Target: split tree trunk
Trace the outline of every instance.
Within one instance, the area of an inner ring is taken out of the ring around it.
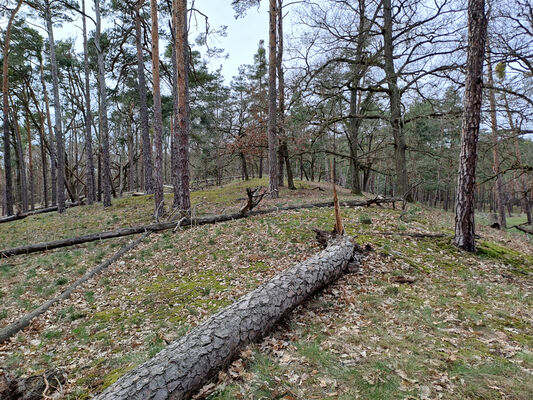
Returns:
[[[221,369],[227,366],[240,350],[249,343],[260,339],[285,315],[315,292],[340,277],[353,257],[355,246],[349,238],[344,236],[320,253],[304,262],[286,270],[258,288],[212,316],[185,336],[171,344],[154,357],[125,375],[101,394],[96,396],[94,400],[144,399],[185,399],[199,389]],[[358,262],[359,255],[355,255]]]

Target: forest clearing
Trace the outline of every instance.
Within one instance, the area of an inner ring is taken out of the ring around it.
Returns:
[[[261,342],[249,346],[203,393],[208,399],[257,398],[419,398],[529,398],[532,379],[532,301],[533,247],[522,234],[499,231],[480,225],[479,253],[470,256],[451,245],[453,214],[413,204],[406,213],[387,205],[341,209],[346,231],[361,246],[372,246],[358,274],[347,274],[290,315]],[[0,346],[0,364],[20,374],[34,375],[50,369],[63,368],[69,377],[62,387],[64,398],[88,398],[104,389],[133,367],[147,360],[214,312],[241,297],[282,270],[315,254],[320,248],[312,228],[329,230],[334,219],[332,208],[284,212],[219,224],[151,234],[136,248],[74,292],[71,298],[57,305],[32,322],[30,326]],[[2,260],[1,272],[2,314],[1,326],[7,325],[57,293],[132,238],[122,238]],[[113,209],[91,213],[96,206],[84,206],[68,209],[59,223],[53,212],[0,225],[0,235],[13,237],[13,242],[40,239],[37,235],[53,222],[57,238],[88,233],[105,225],[110,229],[129,225],[150,215],[151,195],[118,199]],[[247,182],[238,181],[219,188],[192,193],[199,214],[240,208],[244,186],[266,184],[266,179]],[[296,181],[297,191],[283,190],[278,200],[265,200],[259,208],[331,198],[331,189],[324,185]],[[420,238],[398,235],[415,233],[444,233],[449,236]],[[344,189],[339,195],[341,201],[354,198]],[[410,278],[413,283],[396,283],[399,277]]]
[[[530,0],[3,0],[0,4],[1,119],[0,180],[0,400],[167,400],[451,399],[531,400],[533,384],[533,9]]]

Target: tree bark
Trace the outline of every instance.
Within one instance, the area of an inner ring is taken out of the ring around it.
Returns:
[[[28,145],[28,181],[29,179],[28,192],[29,197],[28,200],[29,206],[29,210],[34,210],[35,206],[35,184],[33,164],[32,144],[31,129],[30,121],[29,100],[29,95],[27,90],[23,90],[23,97],[25,104],[25,127]]]
[[[278,178],[277,155],[277,143],[276,132],[277,128],[276,73],[277,58],[276,53],[277,41],[276,36],[277,26],[276,22],[277,16],[277,7],[276,0],[270,0],[269,15],[269,89],[268,100],[269,104],[268,111],[268,149],[269,171],[269,191],[272,198],[279,198]]]
[[[62,117],[61,104],[59,90],[59,83],[55,47],[52,19],[49,0],[45,0],[45,17],[48,34],[50,50],[50,56],[52,79],[53,94],[54,98],[55,130],[57,165],[56,173],[57,175],[57,198],[58,212],[62,214],[65,210],[65,160],[64,141],[62,127]]]
[[[85,85],[85,108],[86,106],[85,115],[85,145],[87,164],[86,182],[87,196],[87,201],[90,206],[96,200],[95,185],[95,174],[93,148],[92,144],[91,109],[90,77],[90,73],[88,57],[88,51],[86,17],[82,14],[83,30],[83,41],[84,63]],[[85,14],[85,0],[82,0],[82,12]]]
[[[21,137],[19,124],[17,116],[17,110],[12,105],[13,123],[13,129],[16,147],[17,157],[18,174],[20,183],[19,187],[20,193],[20,200],[22,203],[22,211],[27,213],[29,209],[28,204],[28,191],[26,170],[22,145],[22,141]]]
[[[97,52],[98,74],[99,98],[99,107],[100,125],[102,145],[102,165],[103,169],[102,173],[103,185],[103,207],[111,207],[111,184],[110,159],[109,136],[107,110],[108,112],[105,75],[104,56],[103,49],[100,41],[101,29],[100,0],[94,0],[96,20],[96,27],[94,39],[95,45]]]
[[[43,95],[46,115],[47,123],[49,131],[49,137],[48,148],[50,156],[51,196],[51,203],[53,206],[57,205],[57,163],[55,147],[55,140],[53,131],[53,127],[51,119],[50,111],[50,107],[48,93],[44,76],[44,68],[43,63],[41,58],[40,61],[40,77],[41,83],[43,90]]]
[[[284,48],[283,27],[283,0],[278,0],[277,11],[278,47],[277,60],[279,95],[279,135],[281,143],[280,148],[280,164],[281,166],[280,181],[281,186],[283,186],[283,163],[285,165],[287,176],[287,187],[291,190],[295,190],[294,180],[288,152],[288,147],[285,129],[285,86],[283,66],[282,64]]]
[[[11,12],[6,29],[3,50],[2,88],[3,98],[3,151],[5,178],[5,199],[4,206],[7,215],[13,215],[13,189],[11,165],[11,154],[9,137],[10,133],[9,120],[9,103],[8,99],[9,95],[9,50],[12,25],[16,15],[22,4],[22,0],[19,0],[14,10]]]
[[[173,202],[173,208],[179,208],[180,187],[179,160],[178,144],[179,138],[179,132],[177,120],[178,116],[178,95],[177,78],[178,74],[177,70],[178,60],[177,62],[176,41],[175,37],[172,48],[172,76],[173,82],[172,87],[173,109],[171,120],[171,170],[173,190],[174,197]],[[173,1],[172,18],[172,31],[174,35],[176,35],[177,29],[177,7]]]
[[[397,81],[398,75],[395,69],[394,62],[393,45],[393,25],[391,0],[383,0],[383,12],[384,24],[383,28],[384,48],[384,69],[388,86],[388,92],[390,103],[390,121],[392,133],[394,139],[395,153],[395,162],[397,178],[397,196],[405,196],[407,201],[412,201],[413,199],[410,189],[407,171],[406,150],[407,149],[401,116],[401,95]]]
[[[135,183],[134,174],[135,170],[134,169],[134,156],[135,152],[134,139],[134,135],[132,130],[133,110],[133,103],[129,110],[128,117],[127,133],[128,137],[128,160],[129,164],[128,177],[128,187],[130,191],[134,191],[134,181]]]
[[[190,197],[189,145],[189,79],[188,75],[189,67],[187,15],[187,0],[173,0],[173,11],[175,14],[174,37],[175,41],[174,45],[176,50],[177,89],[178,105],[175,120],[176,137],[177,141],[177,171],[179,176],[178,199],[174,201],[178,208],[185,212],[189,212],[191,206]]]
[[[163,145],[162,141],[163,129],[161,104],[160,83],[159,52],[158,12],[157,7],[157,0],[150,0],[151,10],[152,32],[152,60],[153,82],[153,98],[154,104],[153,109],[154,115],[153,119],[155,150],[154,197],[155,204],[154,215],[157,218],[164,214],[163,174]]]
[[[192,330],[189,334],[172,343],[157,355],[121,378],[117,382],[95,397],[96,400],[118,399],[187,399],[221,369],[227,366],[244,346],[263,337],[284,316],[318,290],[339,278],[354,255],[354,245],[351,239],[343,237],[315,256],[286,270],[229,306],[223,309]],[[354,256],[359,263],[359,254]]]
[[[475,181],[477,154],[477,147],[481,112],[483,77],[483,64],[487,26],[487,19],[485,13],[485,0],[469,0],[468,9],[468,46],[467,69],[464,103],[464,112],[462,125],[460,162],[457,191],[454,244],[464,250],[471,252],[476,251],[475,240],[475,222],[474,218],[475,210],[474,198],[475,194]]]
[[[139,105],[140,121],[142,144],[142,169],[144,185],[140,188],[147,193],[153,193],[152,149],[150,140],[148,119],[147,96],[146,81],[144,69],[144,65],[142,41],[142,32],[140,11],[145,0],[140,0],[135,9],[135,24],[136,44],[137,68],[139,91]]]

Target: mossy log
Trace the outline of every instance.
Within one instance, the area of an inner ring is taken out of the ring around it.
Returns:
[[[326,249],[304,262],[291,267],[229,306],[223,309],[192,330],[189,334],[172,343],[154,357],[125,375],[99,395],[94,398],[98,400],[141,399],[173,399],[177,400],[186,399],[197,391],[223,368],[229,364],[248,343],[259,340],[285,315],[315,292],[340,277],[350,261],[360,260],[359,254],[354,254],[354,242],[347,237],[341,237],[332,242]]]
[[[251,216],[262,215],[283,211],[331,207],[335,206],[333,202],[322,202],[299,205],[295,205],[283,206],[251,211],[252,212],[226,214],[194,218],[184,218],[178,222],[174,221],[123,228],[116,230],[96,233],[70,238],[0,250],[0,259],[23,254],[27,254],[76,245],[101,240],[132,235],[144,232],[152,232],[161,231],[174,228],[178,225],[182,227],[203,225],[241,219]],[[348,207],[367,206],[378,204],[394,203],[402,200],[396,199],[387,199],[376,198],[363,201],[358,200],[339,202],[340,205]]]

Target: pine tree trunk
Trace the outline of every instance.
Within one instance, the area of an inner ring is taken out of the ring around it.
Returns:
[[[28,192],[26,170],[23,150],[19,124],[17,116],[17,110],[13,106],[11,107],[13,118],[13,124],[17,155],[17,162],[19,181],[19,191],[20,195],[19,197],[22,204],[22,210],[24,213],[28,211]]]
[[[176,14],[175,35],[175,40],[177,71],[177,86],[178,104],[177,117],[175,120],[177,132],[178,168],[179,179],[178,198],[178,207],[183,211],[188,212],[191,206],[190,201],[190,194],[189,183],[190,179],[189,164],[189,81],[188,73],[189,69],[188,40],[187,17],[187,0],[173,0],[173,10]]]
[[[276,0],[270,0],[269,15],[269,87],[268,100],[269,104],[268,111],[268,150],[269,172],[269,191],[272,198],[279,198],[278,178],[277,155],[277,141],[276,134],[277,126],[276,71],[277,59],[276,52],[277,43],[276,36],[277,26],[276,22],[277,16],[277,9]]]
[[[45,143],[44,138],[45,136],[44,119],[41,111],[39,114],[40,120],[39,138],[40,142],[41,156],[41,168],[43,184],[43,192],[42,202],[45,208],[47,208],[49,203],[48,192],[48,180],[47,175],[48,171],[46,157]]]
[[[177,83],[178,79],[177,64],[178,66],[176,47],[175,42],[172,48],[172,74],[173,82],[172,87],[173,107],[173,111],[171,119],[171,168],[173,191],[174,197],[173,204],[173,208],[179,208],[180,188],[179,159],[178,144],[179,140],[178,117],[178,85]],[[172,27],[174,32],[177,32],[177,6],[173,1],[172,22]]]
[[[102,165],[103,169],[102,173],[103,185],[103,207],[111,207],[111,188],[112,184],[111,179],[110,160],[109,136],[107,110],[107,98],[105,76],[104,58],[103,49],[100,42],[101,29],[100,0],[94,0],[96,20],[96,27],[94,39],[95,45],[97,52],[98,74],[99,98],[99,109],[102,146]]]
[[[49,131],[49,136],[48,147],[50,158],[51,194],[51,202],[52,206],[57,206],[57,162],[55,146],[55,140],[53,131],[53,127],[51,119],[49,98],[45,80],[44,75],[44,67],[41,58],[40,60],[40,77],[41,83],[43,90],[43,96],[44,100],[47,123]]]
[[[150,0],[151,9],[152,31],[152,57],[153,87],[154,115],[153,119],[154,129],[155,155],[154,192],[154,198],[155,204],[154,215],[158,217],[164,214],[163,178],[163,145],[162,141],[163,129],[161,104],[160,83],[159,52],[158,12],[157,7],[157,0]]]
[[[2,88],[3,98],[3,151],[5,178],[5,198],[4,207],[7,215],[13,215],[13,189],[11,165],[11,153],[9,137],[10,133],[9,120],[9,102],[8,98],[9,90],[9,74],[8,70],[9,64],[9,50],[12,25],[16,15],[22,4],[22,0],[19,0],[14,10],[11,12],[6,29],[3,50]]]
[[[29,205],[29,209],[33,211],[35,207],[35,188],[34,175],[33,164],[32,143],[29,109],[29,98],[24,90],[25,96],[24,94],[25,101],[27,105],[25,112],[26,122],[25,121],[26,130],[28,145],[28,163],[29,193],[29,200],[28,198]]]
[[[134,155],[135,151],[134,142],[134,137],[132,129],[133,111],[133,103],[129,110],[127,132],[128,136],[128,160],[129,164],[128,177],[128,185],[129,191],[134,191],[134,171],[135,173],[134,164]]]
[[[139,106],[141,131],[142,145],[142,154],[143,178],[141,188],[147,193],[153,193],[153,185],[152,148],[150,140],[148,119],[147,96],[146,82],[144,68],[144,63],[142,45],[142,34],[140,10],[144,1],[140,0],[135,11],[135,27],[138,76]]]
[[[483,76],[483,65],[487,27],[487,19],[485,13],[485,0],[469,0],[468,13],[468,46],[467,69],[464,100],[464,110],[462,126],[461,141],[460,163],[457,190],[454,244],[464,250],[471,252],[476,251],[475,240],[475,205],[474,201],[475,189],[475,181],[477,154],[477,148],[481,111]]]
[[[85,115],[85,147],[87,163],[86,181],[87,199],[88,205],[93,204],[96,199],[95,188],[95,177],[94,158],[92,142],[91,111],[90,75],[88,56],[87,29],[86,22],[86,18],[83,14],[82,18],[83,28],[83,40],[84,62],[85,86],[85,108],[86,106]],[[82,0],[82,11],[85,15],[85,0]]]
[[[59,84],[57,64],[55,50],[55,45],[49,0],[45,0],[45,17],[48,33],[50,52],[50,58],[52,78],[52,83],[54,100],[55,128],[55,133],[57,156],[57,198],[58,212],[62,213],[66,210],[65,203],[65,160],[64,141],[62,127],[62,120],[61,103],[59,91]]]
[[[348,238],[343,236],[319,254],[282,272],[269,281],[209,318],[186,335],[172,343],[153,358],[126,374],[94,399],[99,400],[142,399],[188,399],[223,368],[249,343],[261,339],[284,316],[318,290],[336,280],[342,275],[351,259],[355,257],[355,265],[360,262],[359,256],[354,254],[354,243]]]

